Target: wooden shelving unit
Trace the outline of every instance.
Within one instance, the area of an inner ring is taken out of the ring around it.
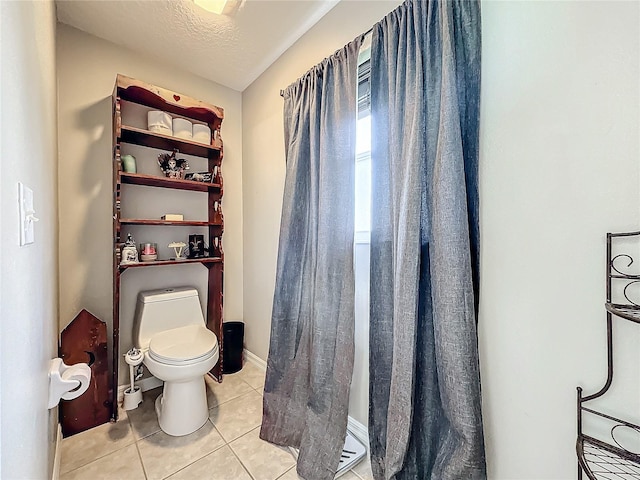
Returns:
[[[113,339],[110,396],[112,420],[116,420],[118,413],[116,397],[118,384],[120,309],[120,294],[121,276],[130,269],[191,264],[199,264],[208,269],[208,301],[206,315],[208,328],[216,334],[219,342],[219,361],[210,373],[217,381],[222,381],[223,337],[222,323],[223,317],[223,275],[224,255],[221,243],[224,225],[221,214],[214,209],[214,203],[221,204],[223,194],[221,168],[223,148],[220,138],[220,129],[224,114],[223,109],[177,93],[118,74],[112,97],[113,109],[113,296]],[[161,260],[120,265],[123,242],[121,235],[122,226],[135,226],[146,227],[165,227],[186,226],[207,228],[209,246],[213,247],[217,238],[219,247],[211,257],[176,260]],[[170,221],[140,218],[121,218],[121,186],[124,184],[207,193],[208,220],[204,221]],[[121,157],[121,144],[133,144],[169,152],[175,149],[184,154],[206,158],[209,172],[217,170],[218,174],[214,179],[215,184],[163,177],[159,171],[158,176],[123,172]],[[121,101],[125,101],[163,111],[207,124],[212,131],[212,144],[208,145],[160,134],[122,123]]]

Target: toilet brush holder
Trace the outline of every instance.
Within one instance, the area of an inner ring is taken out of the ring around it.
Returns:
[[[141,386],[134,386],[133,390],[130,388],[126,389],[124,393],[123,409],[127,411],[137,408],[139,404],[143,402]]]
[[[139,404],[143,402],[141,387],[134,385],[135,377],[134,368],[143,363],[144,355],[139,349],[133,348],[124,355],[126,363],[129,365],[130,375],[130,387],[124,391],[123,409],[128,411],[137,408]]]

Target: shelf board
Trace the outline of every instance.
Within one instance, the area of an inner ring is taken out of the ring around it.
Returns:
[[[220,190],[221,186],[218,184],[192,181],[190,180],[174,179],[163,177],[133,173],[127,173],[121,172],[120,174],[121,182],[125,184],[131,184],[158,187],[203,192]]]
[[[163,226],[196,226],[200,227],[217,226],[221,226],[221,223],[216,223],[204,221],[170,221],[151,219],[125,219],[120,219],[120,223],[124,225],[140,225]]]
[[[177,148],[180,153],[203,157],[208,157],[211,152],[219,153],[220,148],[210,145],[200,143],[189,140],[161,134],[130,126],[122,125],[119,140],[126,143],[130,143],[170,151]]]
[[[605,305],[606,310],[612,314],[625,319],[632,321],[636,323],[640,323],[640,307],[632,305],[626,305],[607,303]]]
[[[207,257],[203,258],[180,260],[158,260],[150,262],[142,262],[133,264],[123,265],[119,265],[120,272],[130,268],[136,268],[157,266],[191,264],[197,263],[204,264],[221,263],[222,259],[219,257]]]

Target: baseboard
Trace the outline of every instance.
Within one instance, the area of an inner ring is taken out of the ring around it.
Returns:
[[[367,450],[369,449],[369,440],[368,431],[367,427],[350,416],[348,418],[348,423],[347,427],[350,432],[364,445]]]
[[[347,427],[359,441],[363,443],[368,450],[369,444],[369,439],[367,427],[350,416],[348,418],[348,423]],[[266,370],[267,363],[256,355],[244,348],[244,360],[263,370]]]
[[[244,354],[244,358],[245,360],[266,371],[266,366],[267,366],[266,362],[256,355],[246,349],[243,350]]]
[[[55,447],[54,462],[52,476],[52,480],[59,480],[60,473],[61,451],[62,433],[61,424],[58,422],[57,427],[56,443]]]
[[[155,377],[151,376],[135,382],[137,386],[141,387],[143,392],[162,386],[163,382]],[[118,404],[122,404],[124,397],[124,391],[130,387],[130,383],[125,385],[121,385],[118,387],[117,398]]]

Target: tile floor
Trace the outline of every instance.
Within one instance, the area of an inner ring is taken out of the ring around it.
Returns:
[[[60,480],[97,480],[104,479],[127,480],[149,479],[194,480],[204,479],[217,480],[299,480],[295,467],[295,461],[289,450],[261,441],[258,436],[262,413],[262,391],[264,383],[264,371],[248,362],[240,372],[226,376],[221,385],[207,377],[207,394],[210,411],[209,421],[197,431],[185,437],[171,437],[160,430],[154,410],[154,400],[161,392],[161,387],[144,393],[144,401],[137,409],[127,412],[121,410],[118,422],[101,426],[62,440]],[[368,461],[362,461],[354,470],[342,476],[340,480],[373,480]]]

